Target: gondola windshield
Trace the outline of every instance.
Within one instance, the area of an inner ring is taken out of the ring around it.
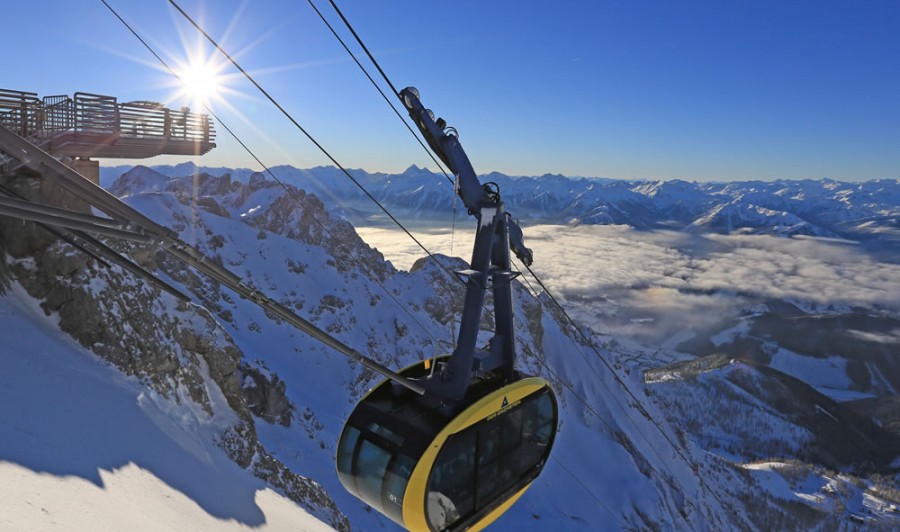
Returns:
[[[450,437],[439,454],[431,473],[427,489],[427,514],[429,525],[438,530],[444,530],[476,513],[491,509],[498,498],[533,478],[536,468],[546,460],[555,430],[556,406],[551,393],[546,390],[529,398],[522,404],[490,420],[486,420]]]

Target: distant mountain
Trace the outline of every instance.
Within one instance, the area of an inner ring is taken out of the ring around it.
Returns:
[[[698,232],[816,236],[900,243],[900,179],[882,179],[856,183],[821,180],[708,183],[679,181],[627,181],[607,179],[573,178],[550,174],[538,177],[516,177],[494,172],[481,177],[482,181],[498,184],[508,212],[524,221],[573,224],[624,224],[640,229],[664,228]],[[355,179],[389,209],[404,218],[445,222],[453,204],[453,184],[448,177],[413,165],[401,174],[369,173],[363,170],[349,170]],[[366,215],[381,214],[363,192],[335,167],[318,167],[302,170],[287,165],[270,169],[278,179],[323,198],[333,211]],[[197,171],[219,176],[228,172],[234,180],[246,181],[253,172],[245,169],[200,168],[187,164],[153,168],[167,177],[181,177]],[[118,167],[103,172],[107,180],[124,168]]]
[[[870,403],[861,408],[856,404],[835,402],[799,380],[767,367],[722,355],[711,356],[670,364],[644,373],[649,393],[671,422],[682,429],[686,437],[705,449],[738,463],[746,463],[745,470],[758,485],[794,509],[797,520],[792,526],[786,523],[774,525],[770,529],[847,529],[835,517],[839,514],[849,515],[849,522],[876,530],[882,527],[893,529],[900,504],[900,493],[895,476],[874,474],[871,481],[852,476],[851,471],[865,478],[865,470],[897,471],[900,436],[885,420],[897,425],[896,397],[892,398],[892,406],[878,410]],[[889,501],[885,507],[870,505],[868,497],[872,493],[886,494]],[[886,521],[879,521],[879,508],[888,509]],[[821,514],[830,514],[832,518],[821,519]]]
[[[647,371],[645,375],[650,391],[677,425],[685,428],[700,445],[741,461],[750,461],[775,457],[819,464],[833,470],[886,470],[900,453],[900,438],[888,431],[869,413],[863,414],[848,404],[835,401],[819,392],[802,380],[755,362],[719,354],[686,361],[678,362]]]
[[[724,354],[771,367],[802,380],[822,393],[840,401],[897,395],[900,390],[900,367],[897,363],[897,347],[900,343],[900,318],[893,312],[878,309],[809,307],[778,299],[746,308],[739,316],[721,320],[709,329],[695,331],[693,337],[677,346],[680,351],[701,357],[713,354]]]

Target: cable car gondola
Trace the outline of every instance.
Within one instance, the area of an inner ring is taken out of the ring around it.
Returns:
[[[402,526],[415,531],[479,530],[500,517],[524,492],[542,471],[551,450],[558,425],[558,409],[555,396],[546,379],[522,375],[516,370],[511,290],[510,249],[528,266],[531,262],[531,252],[523,245],[521,228],[504,210],[497,187],[480,184],[452,128],[422,107],[417,90],[407,87],[399,95],[433,150],[459,178],[459,194],[471,214],[478,219],[471,269],[456,273],[467,286],[456,350],[452,354],[417,363],[375,386],[357,405],[346,422],[338,443],[336,463],[340,481],[350,493]],[[487,288],[493,292],[495,334],[482,350],[475,347]]]
[[[339,441],[336,463],[341,482],[349,492],[409,530],[447,530],[480,529],[494,520],[515,502],[539,474],[547,459],[554,440],[558,416],[555,396],[545,379],[533,377],[518,378],[505,385],[495,376],[489,375],[474,382],[454,412],[448,413],[424,397],[405,391],[399,393],[391,381],[385,380],[369,392],[349,417]],[[406,378],[417,379],[428,375],[429,359],[400,372]]]

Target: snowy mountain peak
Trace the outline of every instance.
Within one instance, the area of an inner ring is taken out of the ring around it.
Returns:
[[[411,164],[406,170],[403,171],[401,175],[407,175],[420,173],[424,170],[415,164]]]
[[[159,192],[164,190],[170,178],[156,171],[144,166],[136,166],[122,175],[109,189],[111,193],[120,197],[132,194],[136,191],[147,192]]]

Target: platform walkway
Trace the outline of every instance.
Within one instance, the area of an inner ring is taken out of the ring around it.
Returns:
[[[54,156],[69,156],[83,159],[96,158],[118,158],[141,159],[165,154],[176,155],[203,155],[215,147],[215,132],[209,115],[192,112],[186,108],[179,110],[168,109],[161,103],[146,101],[119,103],[115,97],[78,92],[72,97],[65,95],[40,97],[35,93],[0,89],[0,123]]]

